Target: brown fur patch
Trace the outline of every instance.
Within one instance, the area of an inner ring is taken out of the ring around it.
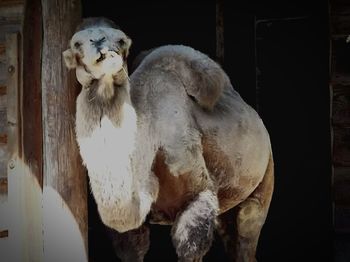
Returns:
[[[261,182],[257,179],[248,178],[243,176],[239,176],[237,169],[240,168],[240,157],[235,161],[237,166],[232,166],[229,157],[220,149],[215,141],[212,137],[213,136],[205,135],[202,138],[203,156],[205,160],[206,164],[212,180],[216,182],[216,186],[218,190],[217,194],[219,202],[220,214],[235,206],[244,200],[254,189]],[[233,185],[231,181],[232,181],[234,176],[238,176],[236,185]]]
[[[152,222],[162,224],[172,224],[174,221],[178,212],[184,209],[184,208],[194,196],[197,192],[193,192],[193,188],[190,174],[188,173],[177,176],[171,174],[165,162],[165,158],[164,153],[160,150],[157,154],[153,166],[153,171],[158,178],[159,182],[159,191],[157,201],[153,204],[152,209]]]

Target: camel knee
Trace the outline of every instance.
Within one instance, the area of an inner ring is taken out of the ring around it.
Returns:
[[[210,248],[212,242],[214,229],[216,222],[218,206],[218,202],[216,196],[211,191],[207,190],[200,193],[196,199],[190,203],[188,207],[178,217],[172,229],[172,239],[178,256],[180,261],[199,261],[207,252]]]
[[[265,209],[258,199],[254,198],[249,198],[242,202],[239,206],[237,217],[237,229],[239,236],[246,238],[254,238],[258,236],[266,218],[266,211]]]
[[[123,232],[127,230],[122,230],[120,221],[117,221],[115,217],[111,214],[111,211],[108,212],[108,210],[104,208],[102,208],[98,206],[98,210],[99,216],[101,220],[104,225],[119,232]]]
[[[140,218],[142,217],[137,216],[128,210],[124,209],[125,210],[116,210],[120,212],[115,212],[115,210],[113,210],[113,207],[109,208],[102,207],[98,205],[98,212],[102,221],[104,225],[117,231],[121,233],[138,228],[142,225],[144,221],[145,220]]]

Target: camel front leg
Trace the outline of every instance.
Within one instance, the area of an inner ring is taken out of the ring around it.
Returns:
[[[216,220],[218,207],[218,201],[216,196],[211,190],[205,190],[200,193],[187,207],[183,212],[179,214],[172,228],[172,240],[178,256],[178,260],[182,262],[187,262],[202,261],[202,259],[211,247]]]
[[[99,215],[103,224],[121,233],[136,229],[140,227],[144,223],[147,216],[150,211],[152,203],[157,196],[158,190],[158,182],[156,177],[151,177],[153,178],[146,181],[149,188],[145,186],[138,191],[131,192],[131,196],[129,200],[120,200],[120,198],[113,198],[114,195],[109,192],[104,194],[102,187],[98,187],[96,183],[91,183],[92,191],[96,202]]]

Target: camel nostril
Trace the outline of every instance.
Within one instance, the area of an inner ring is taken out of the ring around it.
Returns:
[[[107,38],[103,37],[100,39],[96,40],[90,39],[90,41],[92,44],[93,45],[97,48],[98,48],[107,40],[105,39]]]

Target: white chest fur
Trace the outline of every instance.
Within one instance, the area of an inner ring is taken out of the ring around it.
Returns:
[[[77,138],[80,149],[80,153],[84,163],[88,170],[91,185],[94,195],[105,203],[109,201],[128,201],[132,197],[131,193],[133,188],[133,179],[131,167],[131,157],[135,147],[136,117],[134,109],[129,104],[124,104],[123,109],[123,119],[121,125],[117,126],[105,115],[101,120],[100,125],[96,126],[90,136]]]

